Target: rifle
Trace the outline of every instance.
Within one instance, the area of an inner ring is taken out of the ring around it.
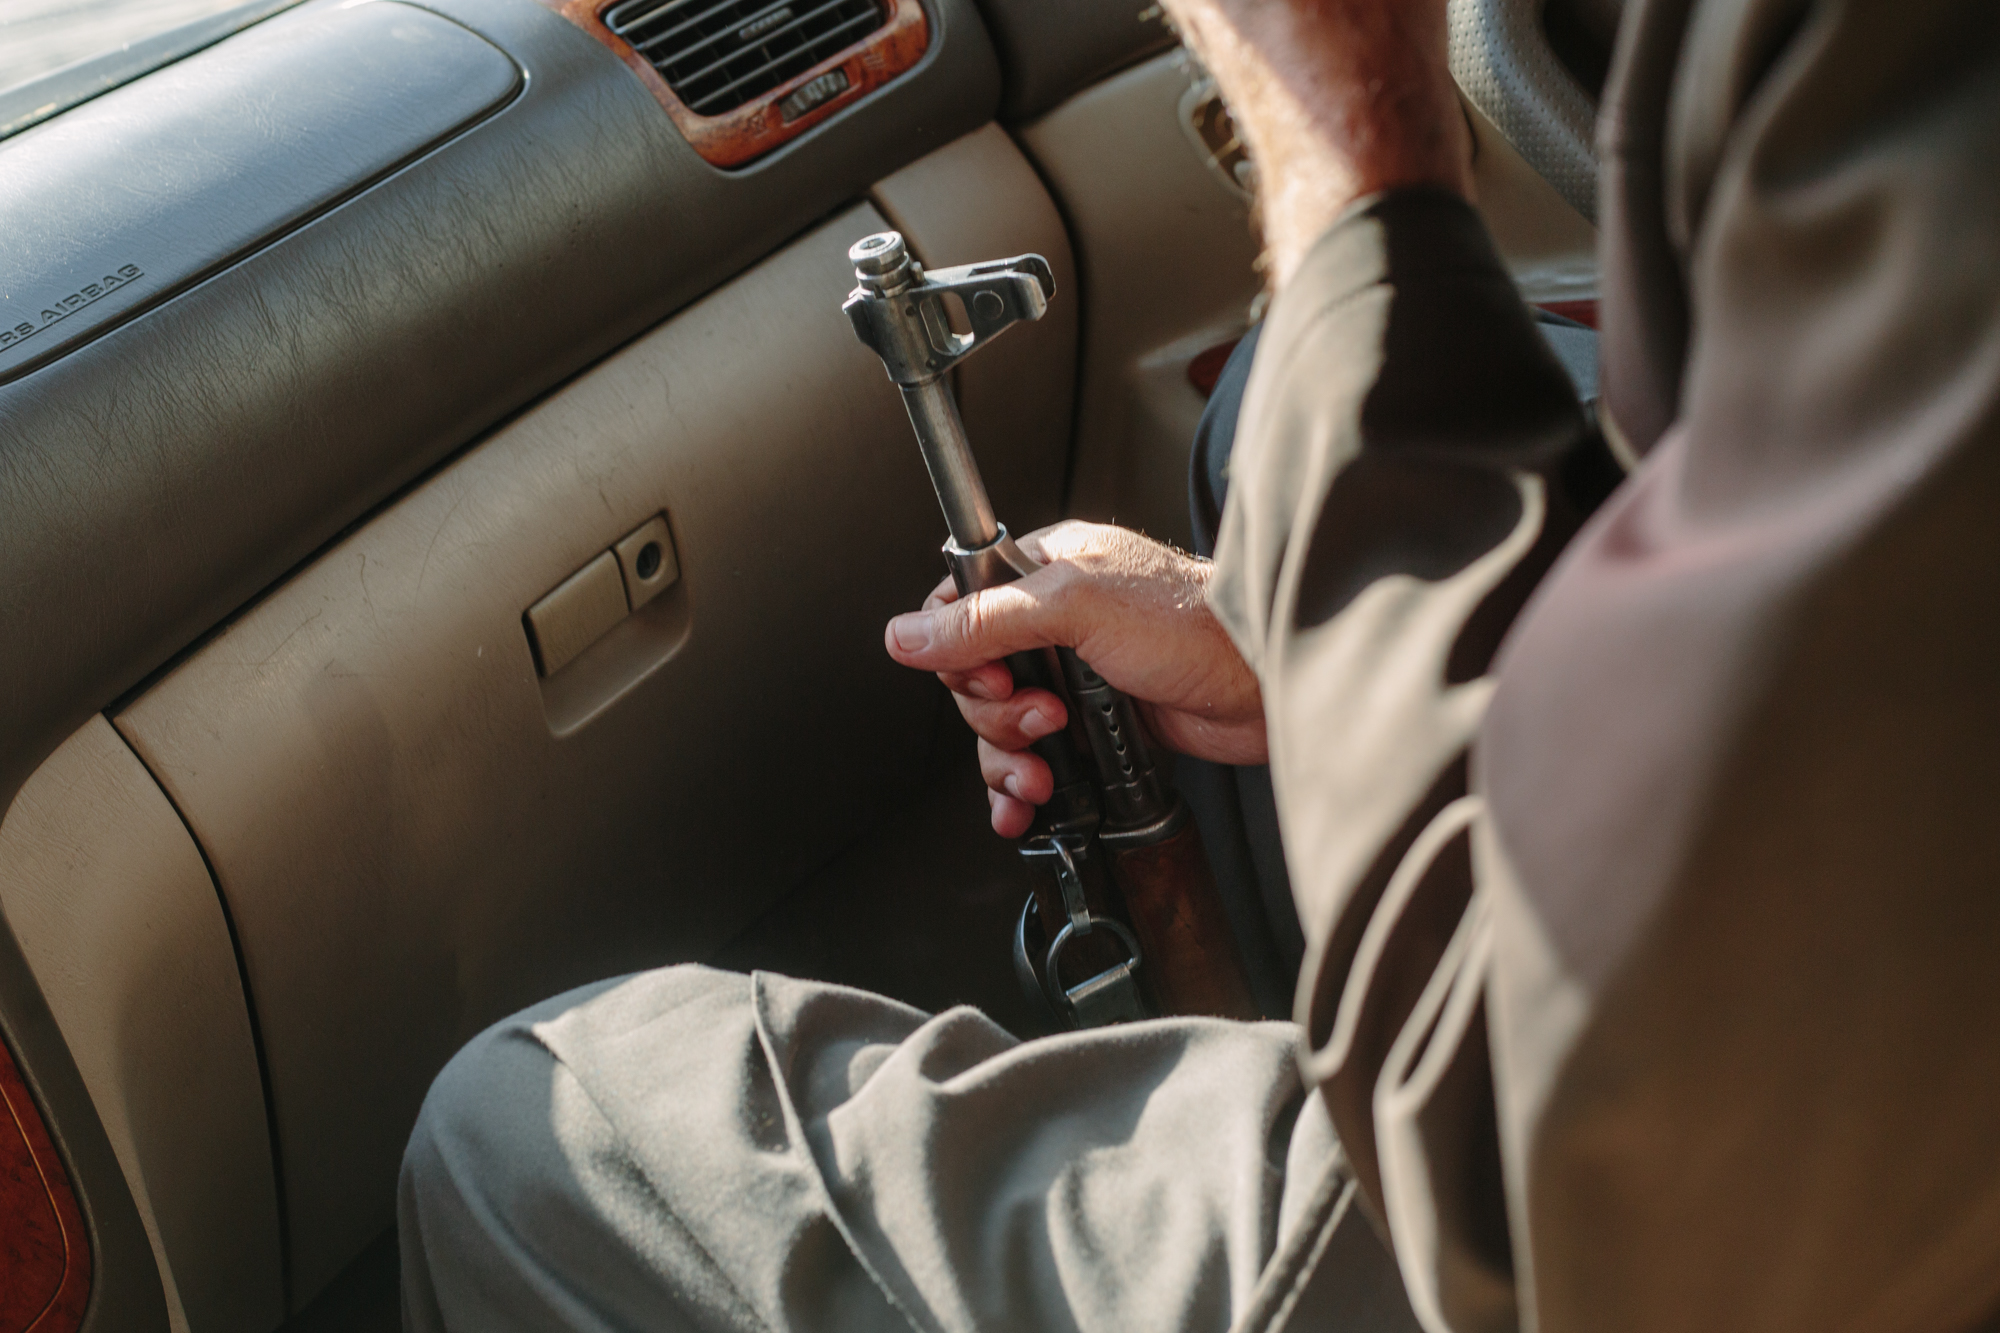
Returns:
[[[1259,1018],[1195,822],[1185,801],[1158,770],[1132,704],[1069,649],[1014,654],[1007,660],[1017,686],[1048,690],[1065,699],[1071,726],[1033,744],[1054,775],[1055,791],[1018,845],[1034,886],[1014,926],[1014,964],[1024,989],[1066,1027],[1089,1027],[1161,1014]],[[949,529],[944,558],[961,596],[1013,581],[1038,569],[995,516],[947,378],[954,366],[1017,323],[1040,319],[1055,289],[1047,260],[1035,255],[925,272],[895,231],[865,237],[849,250],[858,283],[843,305],[861,341],[877,354],[902,395]],[[944,297],[960,298],[971,332],[952,330]]]

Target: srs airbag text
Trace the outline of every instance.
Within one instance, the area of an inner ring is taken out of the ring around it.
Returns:
[[[7,328],[0,328],[0,352],[11,348],[145,275],[137,265],[127,264],[97,280],[82,285],[74,292],[47,304],[40,311],[39,320],[22,320]]]

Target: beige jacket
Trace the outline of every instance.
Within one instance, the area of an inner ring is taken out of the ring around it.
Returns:
[[[1218,609],[1264,680],[1290,872],[1310,947],[1297,1002],[1316,1081],[1428,1327],[1457,1330],[1937,1330],[2000,1326],[2000,560],[2000,7],[1987,0],[1633,0],[1602,122],[1605,435],[1638,469],[1577,531],[1610,481],[1602,442],[1532,330],[1471,211],[1450,196],[1414,190],[1370,201],[1333,228],[1274,306],[1246,402],[1219,551]]]

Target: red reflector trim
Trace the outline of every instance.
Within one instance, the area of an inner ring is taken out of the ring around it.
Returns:
[[[1545,302],[1537,303],[1538,308],[1585,325],[1593,329],[1599,328],[1598,299]]]
[[[1211,396],[1231,354],[1240,341],[1239,337],[1211,347],[1197,354],[1188,364],[1187,374],[1190,384],[1205,398]]]

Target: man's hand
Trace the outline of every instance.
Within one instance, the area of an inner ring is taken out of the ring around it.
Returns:
[[[1471,137],[1447,63],[1444,0],[1163,0],[1164,7],[1189,46],[1212,73],[1256,166],[1272,289],[1283,289],[1316,239],[1356,200],[1383,190],[1414,184],[1439,184],[1472,198]]]
[[[1021,548],[1045,567],[1016,582],[960,599],[948,579],[931,594],[923,610],[894,618],[885,634],[889,654],[904,665],[938,672],[976,734],[996,832],[1011,838],[1026,832],[1036,806],[1052,796],[1051,771],[1027,746],[1067,725],[1065,706],[1056,695],[1033,689],[1016,690],[1003,658],[1014,652],[1055,646],[1074,648],[1105,680],[1131,697],[1156,740],[1179,753],[1234,764],[1263,763],[1268,755],[1259,682],[1206,605],[1211,565],[1123,528],[1067,521],[1020,539]]]

